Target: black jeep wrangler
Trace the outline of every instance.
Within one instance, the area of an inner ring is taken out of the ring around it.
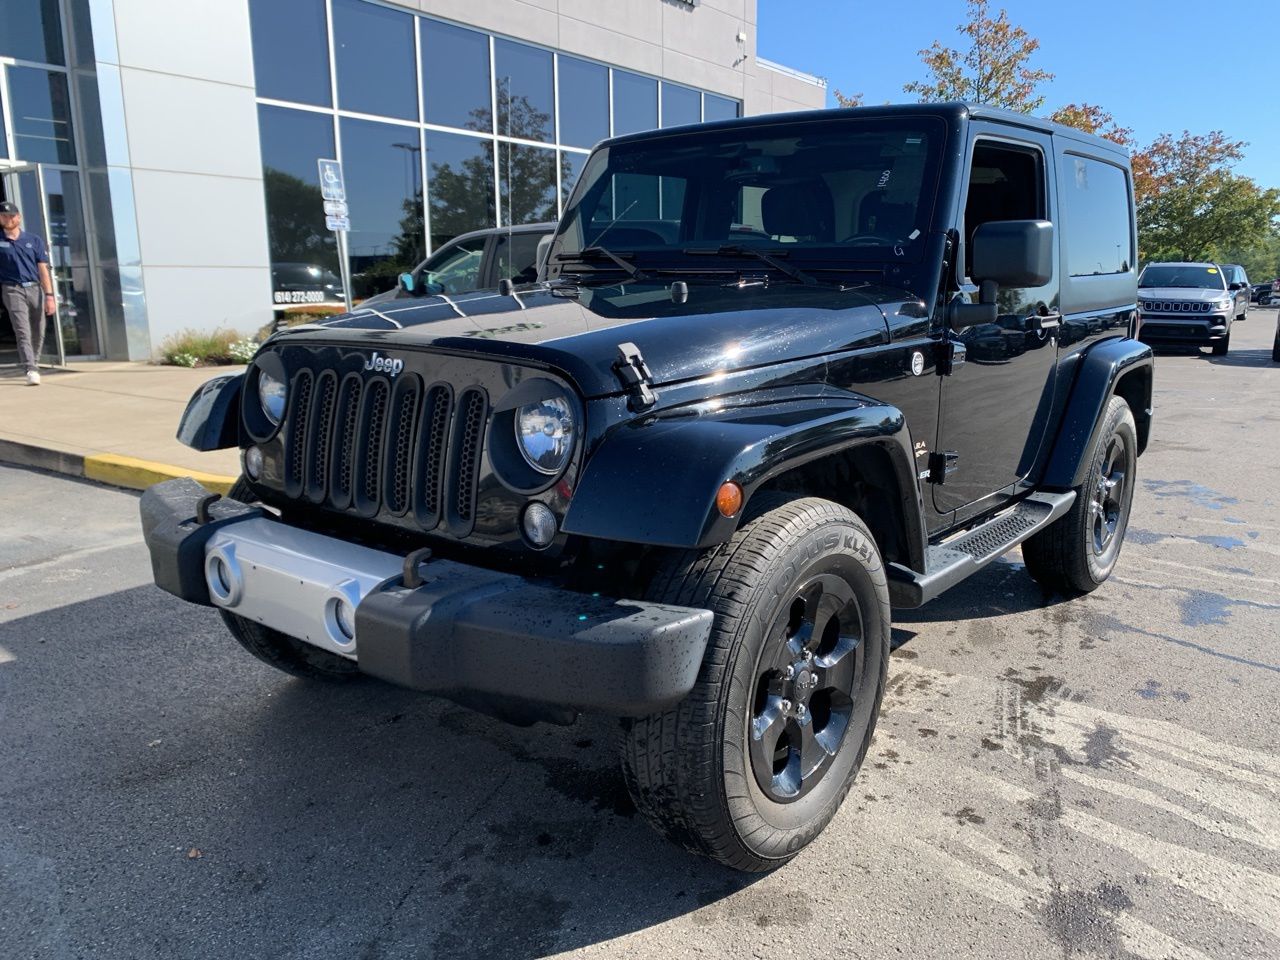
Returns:
[[[1136,314],[1135,232],[1129,161],[1112,143],[1022,115],[956,104],[838,110],[744,119],[616,138],[592,153],[555,235],[545,283],[427,303],[384,304],[272,336],[243,375],[213,380],[192,399],[178,435],[197,450],[239,446],[245,474],[223,500],[186,479],[153,486],[140,503],[157,584],[181,598],[218,608],[232,634],[260,659],[294,676],[339,681],[366,674],[443,696],[516,722],[570,722],[582,711],[621,717],[623,772],[640,811],[666,837],[734,868],[763,871],[785,862],[822,832],[848,792],[872,739],[889,663],[891,606],[918,607],[1020,544],[1029,573],[1047,588],[1080,595],[1102,584],[1117,563],[1151,417],[1153,354],[1133,337]]]

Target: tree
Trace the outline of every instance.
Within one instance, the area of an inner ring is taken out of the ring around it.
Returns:
[[[319,265],[337,273],[338,261],[334,236],[326,227],[320,188],[286,172],[269,166],[264,168],[264,187],[268,210],[269,238],[272,263],[296,262]]]
[[[1229,140],[1221,130],[1198,136],[1186,131],[1179,138],[1165,133],[1142,152],[1147,168],[1141,192],[1135,175],[1140,246],[1143,259],[1207,260],[1230,248],[1247,248],[1264,242],[1274,229],[1273,221],[1280,215],[1280,190],[1260,188],[1252,179],[1234,174],[1230,168],[1243,157],[1244,142]]]
[[[968,0],[968,16],[966,22],[955,28],[969,40],[965,50],[946,47],[936,40],[928,49],[920,51],[921,60],[932,76],[930,81],[916,81],[904,85],[904,91],[916,95],[921,102],[955,100],[965,100],[1025,112],[1037,111],[1044,103],[1044,97],[1036,93],[1039,84],[1053,79],[1053,73],[1029,67],[1028,62],[1039,47],[1039,42],[1020,27],[1012,24],[1005,9],[1001,9],[994,18],[990,16],[988,0]]]
[[[861,92],[849,95],[845,95],[838,89],[834,89],[833,94],[839,107],[846,108],[864,106],[864,97]]]

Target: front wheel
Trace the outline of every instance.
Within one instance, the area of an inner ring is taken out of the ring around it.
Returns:
[[[1222,356],[1228,354],[1230,339],[1230,332],[1228,331],[1227,335],[1220,340],[1215,342],[1211,346],[1211,354],[1214,356]]]
[[[1068,512],[1021,546],[1027,569],[1033,578],[1044,586],[1071,594],[1081,594],[1093,591],[1109,577],[1117,561],[1127,527],[1136,479],[1137,445],[1136,427],[1131,410],[1123,398],[1112,396],[1107,407],[1099,436],[1090,455],[1090,468],[1082,485],[1076,488],[1076,498]]]
[[[891,619],[885,570],[872,536],[857,515],[830,501],[809,498],[765,502],[729,542],[705,551],[670,555],[655,579],[650,599],[714,610],[715,620],[696,686],[683,701],[668,711],[624,722],[622,750],[624,775],[638,809],[658,832],[687,849],[742,871],[771,870],[792,858],[827,826],[841,805],[864,758],[874,730],[887,671]]]

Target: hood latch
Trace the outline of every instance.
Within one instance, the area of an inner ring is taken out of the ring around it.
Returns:
[[[638,347],[634,343],[626,342],[618,345],[618,357],[611,366],[613,370],[628,396],[628,408],[637,413],[647,410],[656,404],[657,398],[650,386],[651,374]]]

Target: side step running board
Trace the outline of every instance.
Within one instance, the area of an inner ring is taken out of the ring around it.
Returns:
[[[1061,493],[1034,492],[1009,510],[938,545],[929,547],[926,553],[926,571],[922,574],[896,563],[889,563],[887,569],[891,602],[894,607],[912,608],[921,606],[1015,547],[1065,514],[1075,500],[1075,491]]]

